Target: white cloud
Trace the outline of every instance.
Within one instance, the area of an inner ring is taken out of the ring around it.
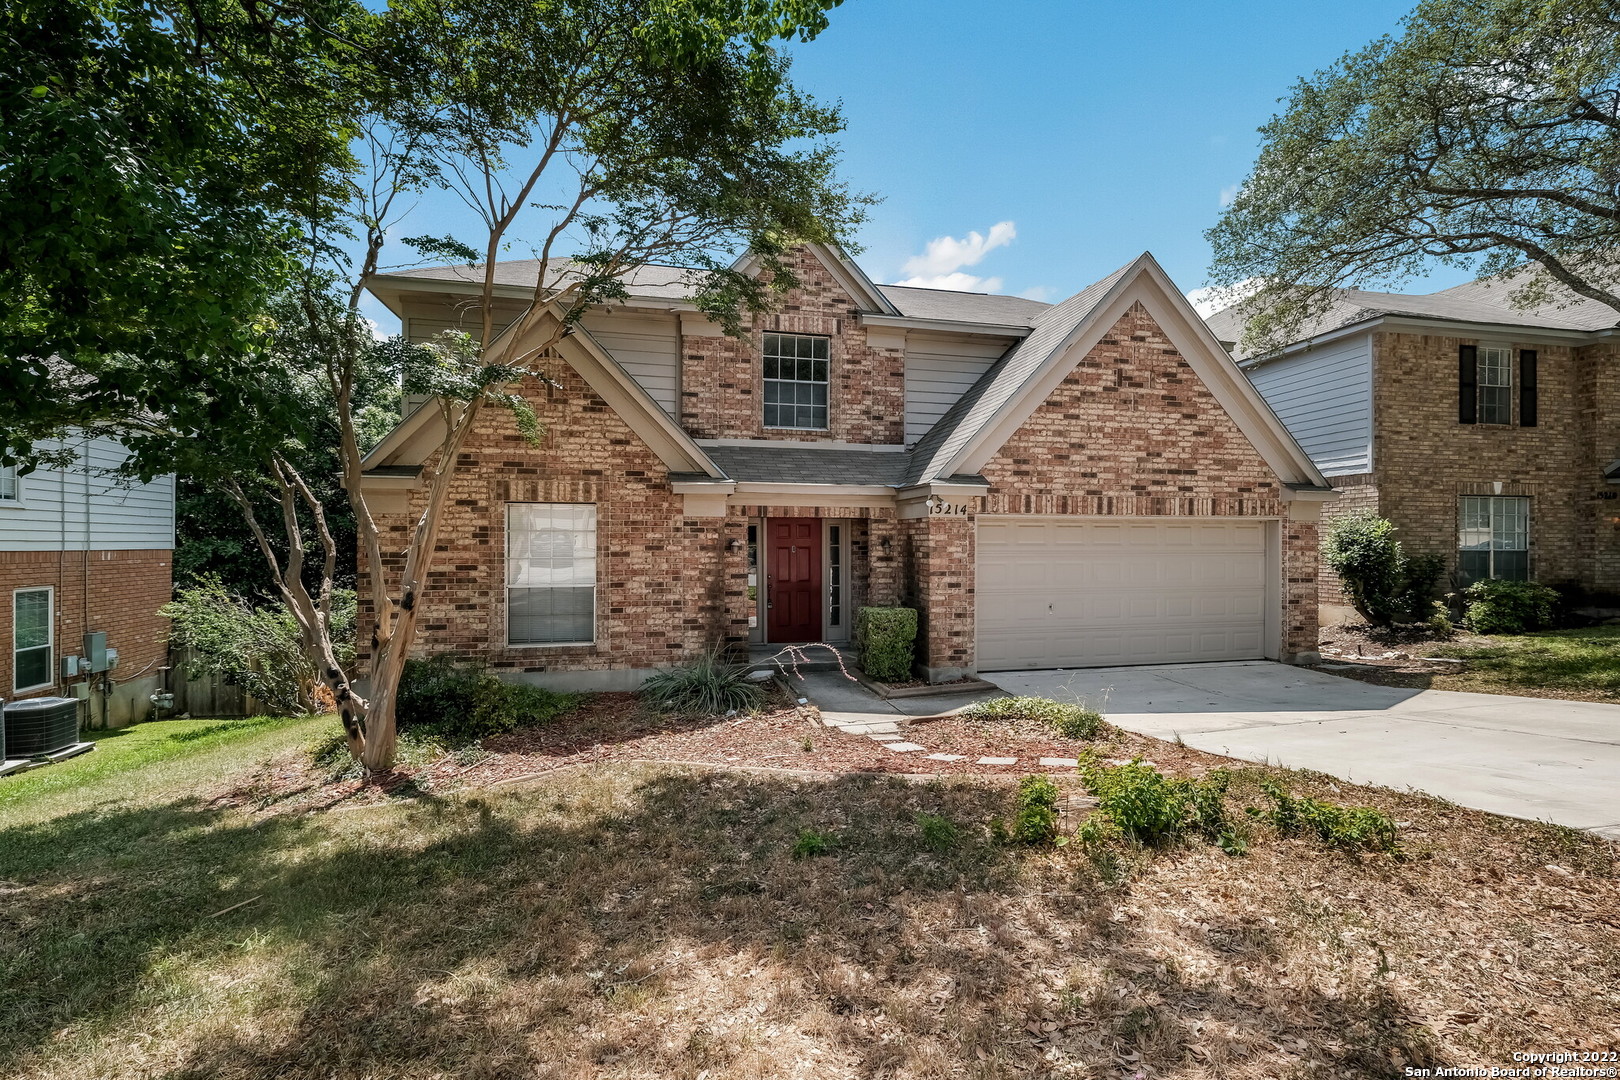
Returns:
[[[1016,228],[1012,220],[995,223],[985,235],[973,230],[961,239],[950,236],[937,237],[928,243],[923,254],[910,257],[903,266],[903,272],[909,276],[895,283],[899,285],[959,291],[996,292],[1003,286],[1003,280],[998,277],[982,277],[962,272],[962,268],[976,265],[992,250],[1010,243],[1017,237]]]
[[[1219,205],[1223,208],[1229,207],[1233,204],[1241,189],[1241,184],[1233,184],[1222,188],[1219,197]]]
[[[1225,288],[1211,286],[1192,290],[1184,294],[1201,317],[1207,318],[1240,302],[1257,292],[1261,284],[1258,278],[1250,278],[1242,281],[1233,286]]]

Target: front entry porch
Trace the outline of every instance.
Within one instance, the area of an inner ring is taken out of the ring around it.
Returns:
[[[817,643],[843,645],[850,641],[855,600],[852,576],[853,552],[851,521],[840,517],[768,517],[751,518],[747,527],[748,563],[748,596],[751,607],[749,644],[756,647]]]

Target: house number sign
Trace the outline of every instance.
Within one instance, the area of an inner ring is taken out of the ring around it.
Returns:
[[[966,503],[955,503],[944,500],[934,495],[927,500],[930,516],[966,516],[970,509]]]

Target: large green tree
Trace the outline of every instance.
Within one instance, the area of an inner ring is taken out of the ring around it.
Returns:
[[[345,498],[370,577],[362,583],[373,621],[364,693],[339,661],[329,627],[338,547],[332,508],[284,445],[278,412],[231,416],[229,453],[194,454],[188,467],[231,495],[245,515],[280,593],[339,706],[352,753],[374,772],[391,768],[395,752],[394,695],[416,635],[420,593],[432,567],[454,461],[483,409],[507,409],[523,431],[536,432],[522,385],[546,378],[549,350],[589,306],[621,298],[624,271],[647,262],[686,264],[697,304],[729,327],[795,283],[785,254],[799,241],[844,241],[866,206],[837,180],[831,135],[841,128],[840,114],[796,90],[775,39],[815,34],[830,3],[735,0],[397,0],[371,27],[367,107],[358,124],[359,169],[348,171],[340,213],[309,216],[302,302],[277,325],[310,346],[270,378],[275,402],[299,399],[292,386],[317,386],[332,424]],[[361,390],[371,338],[358,308],[366,279],[390,258],[397,235],[410,250],[392,258],[432,257],[482,267],[470,329],[398,351],[403,391],[430,396],[440,422],[440,442],[424,473],[425,505],[405,540],[401,571],[394,537],[388,553],[361,486],[364,439]],[[521,310],[497,316],[493,263],[515,246],[528,249],[540,265]],[[412,218],[417,194],[435,188],[459,195],[477,224],[459,234]],[[732,268],[737,252],[750,251],[766,273],[748,276]]]
[[[0,456],[30,464],[36,443],[75,425],[120,426],[133,417],[162,417],[167,431],[198,434],[253,398],[257,389],[240,360],[261,343],[264,304],[291,281],[298,265],[299,217],[334,196],[333,181],[352,166],[345,56],[355,48],[347,33],[366,13],[350,0],[294,0],[273,4],[217,0],[17,0],[0,11],[0,366]]]
[[[1405,21],[1401,34],[1379,40],[1296,84],[1283,112],[1263,128],[1264,144],[1252,174],[1208,237],[1215,251],[1211,283],[1238,293],[1258,290],[1244,308],[1252,314],[1248,343],[1258,349],[1285,343],[1343,287],[1390,289],[1441,264],[1464,267],[1481,276],[1510,273],[1516,301],[1528,305],[1572,295],[1608,304],[1620,322],[1620,38],[1620,9],[1610,0],[1424,0]]]

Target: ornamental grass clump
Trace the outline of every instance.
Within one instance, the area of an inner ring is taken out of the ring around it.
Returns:
[[[643,683],[640,693],[643,699],[659,712],[680,715],[720,715],[756,708],[763,699],[762,686],[747,679],[751,668],[746,664],[732,660],[724,648],[718,646],[710,649],[693,662],[657,672]]]

